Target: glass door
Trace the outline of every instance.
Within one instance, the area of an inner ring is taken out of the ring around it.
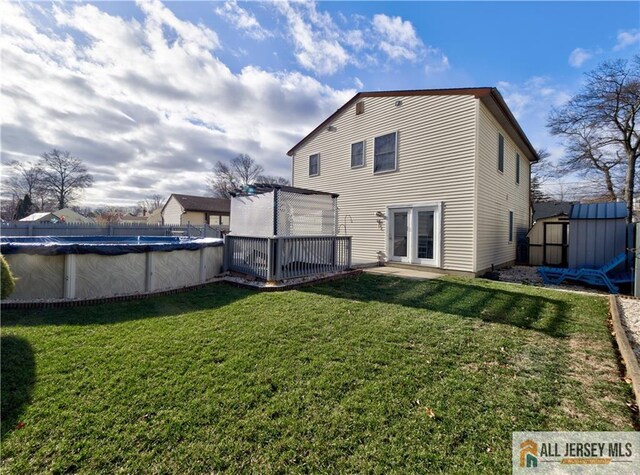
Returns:
[[[398,208],[390,207],[388,216],[389,220],[388,233],[388,255],[390,261],[402,262],[440,267],[440,204],[425,204]]]
[[[404,262],[410,262],[410,215],[411,211],[407,209],[396,209],[390,211],[390,232],[389,236],[390,242],[389,256],[390,260]]]
[[[433,209],[416,209],[414,215],[417,221],[416,230],[416,245],[414,262],[422,264],[429,264],[434,265],[436,258],[436,248],[435,219],[436,211]]]

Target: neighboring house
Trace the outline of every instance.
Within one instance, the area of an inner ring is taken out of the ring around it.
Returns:
[[[339,214],[341,232],[353,236],[353,263],[365,265],[385,260],[416,264],[450,271],[479,275],[495,266],[510,264],[516,260],[516,243],[525,236],[530,226],[530,163],[538,160],[537,154],[496,88],[359,92],[288,152],[292,159],[292,186],[340,194]]]
[[[533,225],[527,234],[529,249],[529,265],[549,265],[568,266],[569,228],[569,213],[573,204],[572,202],[552,202],[539,202],[533,203]]]
[[[20,220],[22,222],[54,222],[77,223],[91,224],[96,222],[93,219],[83,216],[69,208],[64,208],[54,212],[46,212],[34,213]]]
[[[225,199],[179,194],[172,194],[167,201],[161,212],[164,225],[199,225],[208,224],[212,226],[229,225],[230,209],[230,200]]]
[[[162,208],[158,208],[148,214],[147,219],[147,224],[154,225],[159,225],[163,224],[162,219]]]

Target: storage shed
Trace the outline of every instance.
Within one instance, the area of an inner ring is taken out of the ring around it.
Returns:
[[[537,219],[527,235],[529,246],[529,264],[534,266],[545,265],[566,267],[568,263],[569,233],[569,217],[567,213],[561,213],[557,215]]]
[[[588,266],[602,266],[627,249],[627,239],[626,206],[624,202],[610,202],[606,203],[582,204],[573,204],[569,216],[571,232],[569,239],[568,264],[570,268],[576,268]]]

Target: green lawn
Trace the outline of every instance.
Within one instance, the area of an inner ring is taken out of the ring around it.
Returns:
[[[620,379],[607,325],[606,299],[453,277],[432,281],[409,281],[380,276],[364,276],[282,293],[258,293],[220,284],[192,292],[145,300],[66,309],[2,313],[2,468],[5,473],[65,472],[192,473],[223,471],[280,472],[406,472],[511,473],[511,432],[521,430],[633,430],[634,419],[626,404],[631,401],[631,389]]]

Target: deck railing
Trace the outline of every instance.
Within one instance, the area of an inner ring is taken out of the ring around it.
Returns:
[[[351,267],[351,236],[293,236],[265,238],[257,237],[226,235],[225,240],[225,269],[254,276],[264,280],[282,280],[319,274],[343,271]]]

